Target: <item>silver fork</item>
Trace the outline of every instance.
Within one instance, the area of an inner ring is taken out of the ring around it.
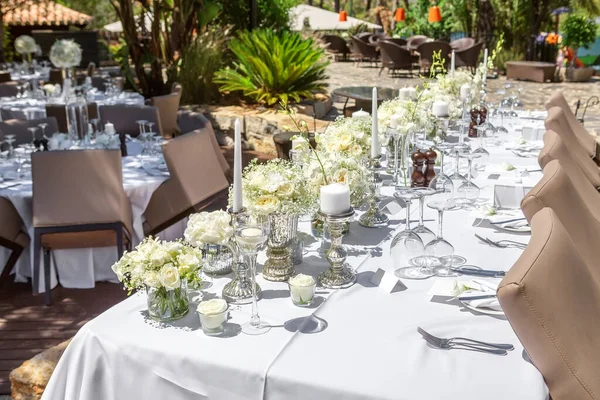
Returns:
[[[525,249],[527,245],[528,244],[506,240],[494,241],[488,238],[485,238],[477,234],[475,234],[476,237],[482,241],[495,247],[502,248],[512,247],[521,249]]]
[[[435,336],[418,327],[417,330],[427,342],[439,348],[444,349],[460,348],[465,347],[466,349],[480,351],[489,352],[493,354],[506,355],[508,351],[514,350],[514,346],[510,344],[492,343],[475,340],[462,337],[442,338]]]

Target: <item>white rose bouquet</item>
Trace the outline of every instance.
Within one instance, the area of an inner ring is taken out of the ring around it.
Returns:
[[[303,179],[302,169],[298,165],[285,160],[275,159],[259,165],[255,159],[244,171],[242,179],[244,191],[243,202],[244,206],[253,212],[264,215],[279,212],[301,215],[313,210],[316,205],[316,197],[307,188]]]
[[[37,44],[34,38],[30,36],[26,35],[21,35],[15,39],[15,51],[24,57],[26,56],[31,60],[31,55],[37,52]]]
[[[231,220],[230,214],[225,211],[220,210],[212,212],[203,212],[190,215],[184,234],[185,241],[191,245],[201,247],[206,244],[223,245],[227,243],[233,234],[233,229],[230,224]]]
[[[199,287],[201,280],[199,273],[202,266],[202,254],[201,250],[180,242],[164,242],[149,236],[137,246],[134,251],[126,252],[121,259],[112,266],[113,271],[128,290],[130,294],[134,291],[147,287],[165,291],[180,290],[182,279],[186,280],[188,285],[193,288]]]
[[[433,128],[434,120],[428,112],[428,105],[424,102],[426,93],[420,91],[416,101],[397,98],[383,102],[378,109],[378,122],[380,127],[388,127],[392,116],[395,115],[399,117],[398,124],[398,128],[403,135],[419,132],[430,132]]]
[[[314,136],[320,152],[339,154],[345,156],[351,156],[355,158],[363,158],[369,156],[371,144],[372,120],[370,116],[368,117],[348,118],[340,117],[331,125],[327,129],[324,133]]]
[[[49,58],[53,65],[58,68],[72,68],[77,66],[81,63],[82,57],[82,50],[79,44],[72,40],[63,39],[61,40],[57,40],[51,47]]]

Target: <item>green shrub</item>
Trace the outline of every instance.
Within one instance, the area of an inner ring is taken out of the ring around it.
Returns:
[[[230,33],[229,28],[207,28],[200,32],[193,42],[183,53],[181,59],[182,60],[177,80],[181,84],[183,89],[182,96],[182,103],[187,104],[206,104],[214,101],[219,98],[219,89],[217,84],[213,80],[215,72],[224,67],[230,58],[228,53],[227,43]]]
[[[304,40],[300,34],[286,31],[277,33],[272,30],[267,29],[240,33],[239,37],[231,40],[228,46],[235,55],[234,68],[226,68],[219,71],[215,74],[215,82],[221,84],[220,91],[242,91],[244,96],[255,102],[271,106],[282,101],[286,103],[290,100],[299,101],[304,98],[311,98],[314,91],[320,91],[326,88],[326,69],[328,62],[325,58],[325,52],[311,39]]]

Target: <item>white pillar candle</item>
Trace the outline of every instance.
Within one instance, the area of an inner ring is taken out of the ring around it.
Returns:
[[[377,89],[378,88],[374,87],[372,93],[372,127],[371,150],[371,157],[374,158],[378,157],[380,155],[379,151],[378,128],[377,112],[378,102]]]
[[[368,117],[369,115],[370,114],[362,109],[359,109],[361,110],[352,113],[352,118],[364,117]]]
[[[471,95],[471,87],[467,84],[463,84],[460,89],[460,95],[462,100],[467,100]]]
[[[109,134],[113,134],[117,133],[115,131],[114,124],[107,122],[105,125],[104,129],[105,133]]]
[[[238,212],[243,208],[242,191],[242,154],[241,131],[241,121],[237,118],[234,125],[234,171],[233,194],[232,212]]]
[[[432,107],[432,114],[437,117],[445,117],[449,115],[449,105],[447,102],[441,101],[434,101]]]
[[[290,293],[293,303],[297,305],[310,305],[314,297],[316,287],[316,283],[315,279],[311,276],[302,274],[299,274],[294,277],[290,278],[288,282],[290,289]]]
[[[227,311],[228,307],[225,300],[218,298],[200,302],[197,308],[197,311],[200,315],[200,319],[203,329],[214,330],[219,328],[227,321]]]
[[[324,213],[332,215],[338,215],[346,213],[350,210],[350,191],[348,186],[338,183],[334,183],[320,188],[320,210]]]
[[[292,150],[295,150],[300,149],[304,146],[305,142],[305,140],[301,138],[297,138],[297,139],[292,140]]]
[[[390,128],[395,129],[397,129],[398,125],[398,120],[399,122],[400,116],[398,115],[392,115],[390,119]]]
[[[408,99],[416,100],[417,96],[417,92],[415,88],[411,87],[412,88],[407,88],[408,95]]]
[[[408,100],[410,97],[409,91],[407,87],[405,87],[399,89],[399,99],[404,100]]]
[[[482,80],[484,85],[485,85],[487,78],[487,74],[488,56],[488,50],[486,47],[484,50],[483,73],[483,75]]]

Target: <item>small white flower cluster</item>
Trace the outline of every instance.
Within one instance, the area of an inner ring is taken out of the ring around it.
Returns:
[[[138,245],[134,251],[125,253],[122,258],[113,265],[112,269],[119,279],[130,292],[149,286],[155,288],[163,287],[168,290],[179,288],[181,284],[181,279],[185,278],[192,287],[197,286],[200,281],[199,272],[202,266],[202,254],[201,250],[179,242],[169,242],[161,241],[152,237],[148,237]]]
[[[21,35],[15,39],[15,49],[20,55],[31,54],[36,53],[38,48],[34,38],[30,36],[26,35]]]
[[[224,244],[230,239],[233,234],[233,229],[230,223],[232,218],[228,212],[222,210],[218,210],[213,212],[203,212],[190,215],[184,234],[185,241],[191,245],[200,247],[206,244],[220,245]]]
[[[378,109],[378,119],[380,130],[385,131],[388,126],[393,115],[398,116],[398,129],[403,134],[409,134],[417,132],[429,132],[433,127],[434,120],[428,111],[431,104],[424,104],[424,93],[419,93],[418,101],[397,98],[383,102]]]
[[[299,165],[280,159],[276,159],[260,164],[254,160],[244,171],[242,179],[244,191],[243,196],[243,203],[246,208],[253,212],[264,215],[279,212],[301,215],[311,211],[316,206],[316,198],[312,192],[308,191],[303,178],[302,170]]]
[[[98,147],[105,149],[116,149],[120,147],[120,140],[118,135],[102,133],[96,134],[95,143]]]
[[[82,51],[80,45],[73,40],[63,39],[61,40],[57,40],[51,47],[49,58],[53,65],[57,68],[70,68],[78,66],[81,62],[82,58]]]

